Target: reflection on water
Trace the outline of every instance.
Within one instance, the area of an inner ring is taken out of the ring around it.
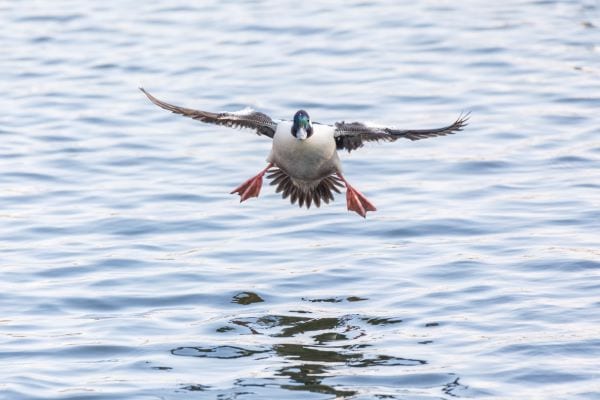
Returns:
[[[277,375],[289,378],[295,384],[281,384],[282,389],[314,392],[328,394],[332,394],[338,397],[346,397],[355,395],[357,391],[351,391],[337,390],[333,387],[322,383],[324,378],[331,374],[331,369],[321,364],[301,364],[283,368],[278,371]]]
[[[243,292],[238,294],[232,299],[233,304],[234,303],[240,304],[243,305],[247,305],[255,303],[264,302],[264,301],[260,296],[255,293],[251,292]]]
[[[259,350],[251,350],[233,346],[220,346],[212,348],[190,347],[182,347],[171,350],[171,354],[175,355],[193,357],[204,357],[222,359],[231,359],[250,356],[256,354],[264,352]]]
[[[442,392],[453,397],[463,397],[461,391],[463,391],[467,389],[467,387],[459,382],[460,378],[457,377],[455,380],[443,386]]]
[[[369,352],[371,345],[367,343],[355,344],[354,339],[360,338],[370,335],[369,326],[395,326],[403,321],[395,318],[372,317],[360,315],[345,315],[338,317],[312,318],[293,315],[266,315],[229,320],[230,324],[243,327],[249,331],[238,334],[268,335],[277,342],[267,348],[249,348],[230,345],[181,347],[171,350],[172,354],[177,356],[222,359],[234,359],[252,357],[258,361],[267,357],[279,359],[284,366],[278,369],[275,375],[286,379],[282,381],[274,380],[267,385],[278,384],[281,389],[329,394],[339,397],[349,397],[358,393],[354,390],[340,390],[339,386],[326,383],[328,378],[354,375],[353,369],[360,368],[389,367],[415,367],[427,364],[425,360],[412,359],[380,354],[373,354]],[[279,338],[291,338],[305,335],[309,334],[312,343],[306,344],[279,342]],[[441,390],[448,394],[460,385],[455,377],[454,381],[442,385]],[[228,333],[236,329],[234,326],[224,326],[217,329],[218,333]],[[243,292],[243,298],[261,298],[254,292]],[[249,384],[244,380],[236,382],[238,386],[257,386],[256,382]],[[197,385],[189,385],[187,390],[199,390]],[[237,300],[242,296],[238,293],[233,299]],[[397,369],[392,369],[395,374]]]

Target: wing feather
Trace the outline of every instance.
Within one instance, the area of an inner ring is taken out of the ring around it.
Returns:
[[[401,130],[393,128],[369,126],[365,124],[358,122],[347,123],[343,121],[335,123],[335,131],[334,135],[338,150],[343,149],[350,151],[357,149],[363,146],[364,142],[373,141],[385,141],[390,142],[395,141],[400,138],[405,138],[413,141],[432,137],[450,135],[462,130],[467,124],[469,117],[469,113],[458,117],[456,121],[449,125],[441,128],[431,129],[409,130]]]
[[[154,104],[164,109],[180,115],[204,122],[234,128],[247,128],[255,130],[257,134],[267,136],[272,139],[278,125],[267,115],[260,112],[250,110],[246,110],[239,112],[227,112],[215,113],[176,106],[162,101],[153,96],[141,87],[140,89],[148,98]]]

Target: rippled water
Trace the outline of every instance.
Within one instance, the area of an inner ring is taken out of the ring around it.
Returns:
[[[0,87],[0,221],[0,398],[5,399],[334,399],[417,399],[439,398],[600,399],[600,6],[597,1],[542,1],[508,0],[493,6],[482,1],[276,2],[114,1],[96,2],[51,1],[0,1]],[[290,118],[298,108],[306,108],[316,122],[365,120],[405,127],[441,127],[464,111],[472,111],[470,126],[458,135],[421,141],[373,144],[343,157],[347,178],[379,208],[365,220],[346,211],[342,195],[332,204],[309,211],[290,206],[266,184],[260,197],[241,204],[229,191],[264,167],[271,141],[251,133],[201,124],[158,110],[136,89],[140,85],[172,103],[211,110],[235,110],[248,105],[279,118]]]

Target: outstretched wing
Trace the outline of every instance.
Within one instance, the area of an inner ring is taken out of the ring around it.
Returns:
[[[350,151],[357,149],[363,146],[365,141],[386,141],[391,142],[400,138],[404,138],[412,140],[418,140],[431,137],[453,134],[463,129],[467,124],[469,113],[463,115],[461,114],[455,122],[448,126],[436,129],[406,130],[401,130],[392,128],[369,126],[359,122],[345,123],[344,121],[335,123],[335,130],[334,135],[338,150],[343,149]]]
[[[245,128],[254,129],[257,134],[266,136],[273,138],[277,125],[268,115],[249,109],[238,112],[225,112],[215,113],[181,107],[170,104],[157,99],[142,88],[140,89],[149,99],[153,103],[162,108],[172,112],[204,122],[235,128]]]

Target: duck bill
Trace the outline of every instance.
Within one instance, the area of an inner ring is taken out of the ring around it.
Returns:
[[[307,139],[308,135],[306,129],[304,128],[300,128],[297,130],[296,137],[299,140],[303,140]]]

